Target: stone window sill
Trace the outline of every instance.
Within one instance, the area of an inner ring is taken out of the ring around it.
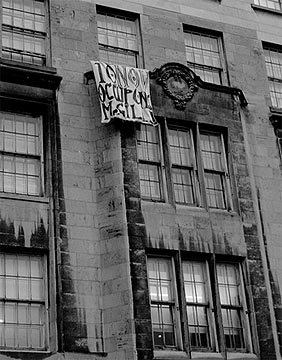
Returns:
[[[256,360],[258,359],[256,355],[255,354],[245,353],[234,353],[228,352],[227,355],[227,360],[247,360],[251,359]]]
[[[191,352],[191,358],[183,351],[156,350],[158,351],[154,351],[154,360],[186,360],[190,359],[203,360],[222,360],[224,359],[221,353],[207,352]],[[255,354],[241,353],[237,353],[227,352],[227,360],[256,360],[258,359],[256,355]]]
[[[182,351],[164,350],[155,350],[154,353],[154,360],[188,360],[189,358],[186,352]]]

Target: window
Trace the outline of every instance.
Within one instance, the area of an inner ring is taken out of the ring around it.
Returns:
[[[148,270],[149,284],[151,303],[151,311],[153,332],[154,346],[161,349],[168,348],[176,348],[176,335],[174,321],[175,323],[175,305],[176,307],[174,292],[174,287],[171,263],[171,259],[157,258],[148,258]]]
[[[139,37],[136,19],[130,16],[121,14],[117,14],[117,11],[113,12],[109,12],[98,9],[97,14],[98,40],[100,61],[110,63],[135,67],[138,67],[139,63]]]
[[[6,349],[23,350],[45,350],[47,345],[46,343],[47,333],[46,327],[47,321],[47,312],[46,273],[44,258],[41,256],[31,255],[6,254],[1,253],[0,258],[0,348]]]
[[[172,257],[148,257],[147,263],[148,269],[149,289],[151,304],[151,315],[154,345],[155,349],[181,349],[182,339],[178,315],[181,311],[183,315],[181,321],[184,325],[183,330],[188,336],[191,350],[219,351],[222,346],[219,342],[220,335],[215,324],[223,330],[226,351],[252,352],[252,347],[248,311],[241,267],[241,263],[217,263],[214,278],[210,278],[214,272],[208,271],[212,265],[208,261],[184,260],[180,265],[182,269],[177,269]],[[179,287],[176,287],[176,273],[184,275],[179,275]],[[186,309],[180,309],[181,304],[186,304]],[[214,306],[219,306],[216,312]]]
[[[266,7],[270,9],[279,10],[281,10],[281,1],[279,0],[254,0],[254,4],[260,6]]]
[[[41,118],[28,115],[18,114],[6,112],[0,112],[0,191],[3,192],[38,196],[42,194],[42,181],[41,177],[42,157],[42,146],[41,123]]]
[[[226,180],[228,176],[227,172],[223,138],[222,134],[216,133],[208,133],[202,132],[200,135],[201,152],[202,156],[204,171],[205,183],[208,206],[215,208],[227,208],[226,197],[227,193],[226,184]]]
[[[199,76],[205,81],[217,84],[227,84],[225,65],[223,59],[223,54],[221,38],[218,36],[211,35],[196,31],[192,31],[185,29],[184,34],[186,53],[187,65]]]
[[[141,124],[137,130],[137,152],[139,164],[139,174],[141,197],[144,199],[154,201],[171,201],[179,204],[197,206],[204,206],[205,204],[211,208],[226,209],[231,209],[231,194],[229,180],[227,161],[225,152],[224,135],[220,132],[205,131],[204,129],[176,127],[168,123],[164,127],[162,135],[160,129],[161,125],[154,127],[149,125]],[[201,185],[198,178],[203,177]],[[171,196],[169,189],[174,190]],[[203,171],[198,171],[201,166]],[[198,148],[195,143],[199,144]],[[205,193],[205,201],[203,194]]]
[[[140,129],[137,132],[137,147],[139,162],[139,175],[141,194],[144,199],[148,199],[155,200],[159,201],[163,199],[163,194],[162,189],[163,187],[161,177],[161,155],[158,129],[152,126],[142,125]]]
[[[264,53],[267,72],[269,84],[270,93],[271,97],[271,103],[273,107],[282,108],[282,49],[280,48],[271,47],[264,45]]]
[[[244,297],[242,293],[243,289],[241,283],[241,279],[238,266],[229,264],[217,264],[217,278],[219,290],[222,317],[225,342],[227,349],[236,350],[245,349],[245,339],[243,323],[243,307],[242,300]]]
[[[46,60],[45,40],[46,38],[46,15],[45,4],[43,0],[2,0],[2,57],[8,59],[38,65],[46,65]]]
[[[172,180],[176,202],[182,204],[196,204],[195,185],[195,176],[194,172],[196,168],[195,165],[195,156],[194,152],[193,139],[191,135],[191,131],[188,129],[168,129],[169,141],[169,146],[171,159],[172,169],[171,167]]]
[[[210,296],[209,291],[206,268],[206,264],[204,263],[192,261],[188,262],[187,261],[183,263],[183,271],[186,305],[190,340],[191,348],[212,348],[211,327]]]

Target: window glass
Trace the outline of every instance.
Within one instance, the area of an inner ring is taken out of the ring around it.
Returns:
[[[219,291],[224,334],[225,338],[226,346],[229,349],[244,349],[245,345],[243,328],[242,319],[242,314],[243,308],[241,302],[240,283],[239,270],[237,266],[229,264],[217,264],[217,276]]]
[[[40,195],[41,189],[40,176],[41,178],[41,159],[40,118],[34,118],[30,116],[10,113],[0,112],[1,123],[0,132],[0,191],[12,193],[31,195]]]
[[[46,347],[45,339],[46,313],[45,289],[44,284],[45,280],[45,276],[43,272],[43,257],[34,255],[28,255],[8,254],[0,253],[0,284],[1,288],[0,293],[0,348],[11,349],[32,350],[44,350]]]
[[[190,68],[199,76],[205,81],[214,83],[219,84],[223,84],[226,82],[224,77],[223,70],[223,60],[222,62],[223,55],[220,46],[221,38],[197,32],[185,30],[184,35],[185,40],[186,56],[187,61]]]
[[[193,170],[194,170],[194,148],[193,150],[191,135],[189,130],[169,129],[168,131],[168,135],[170,151],[170,155],[172,166],[171,172],[172,174],[172,180],[174,189],[175,201],[182,204],[195,204],[195,182]]]
[[[271,105],[274,107],[282,108],[282,50],[278,48],[272,48],[264,47],[264,54],[267,73],[271,99]]]
[[[162,199],[162,188],[160,168],[161,164],[160,147],[158,132],[158,128],[148,125],[144,125],[142,124],[137,132],[137,153],[139,161],[139,177],[141,196],[145,199],[157,200],[157,201]]]
[[[197,348],[211,348],[210,333],[210,328],[208,320],[209,303],[210,303],[206,290],[206,284],[205,263],[191,261],[183,263],[183,271],[185,292],[187,316],[188,320],[189,332],[191,346]]]
[[[223,209],[227,207],[226,198],[226,192],[225,185],[226,181],[225,174],[225,170],[227,166],[224,154],[224,149],[221,134],[205,133],[201,133],[200,136],[201,151],[203,163],[205,180],[206,191],[208,206],[215,208],[219,208]]]
[[[254,4],[276,10],[281,10],[281,1],[279,0],[254,0]]]
[[[168,348],[175,348],[176,346],[174,326],[174,320],[175,302],[172,283],[171,263],[169,259],[155,258],[148,258],[148,267],[149,287],[151,302],[151,312],[153,332],[154,347],[163,349]]]
[[[137,28],[135,19],[132,19],[126,16],[119,15],[112,13],[98,12],[97,17],[98,37],[100,61],[116,64],[137,67],[138,65],[138,51]]]
[[[40,65],[45,65],[46,61],[45,38],[46,40],[46,18],[44,1],[40,0],[12,0],[10,1],[3,1],[2,8],[2,57],[8,59]]]

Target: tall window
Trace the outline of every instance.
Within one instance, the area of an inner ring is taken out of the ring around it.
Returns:
[[[45,350],[47,345],[46,340],[47,336],[46,331],[47,317],[46,310],[47,306],[46,281],[43,256],[6,254],[0,253],[0,348],[20,350]]]
[[[184,34],[186,53],[187,65],[199,76],[205,81],[217,84],[226,84],[226,78],[222,47],[221,38],[217,36],[210,35],[196,31],[190,31],[185,29]]]
[[[254,4],[257,5],[269,8],[269,9],[280,10],[281,10],[281,1],[279,0],[254,0]]]
[[[186,260],[179,264],[168,257],[149,257],[147,261],[150,299],[151,303],[151,316],[154,345],[155,349],[165,349],[170,350],[181,349],[182,337],[186,334],[189,339],[191,351],[219,351],[222,346],[219,342],[220,335],[217,329],[224,334],[225,347],[228,352],[252,352],[252,345],[249,318],[243,279],[240,263],[217,263],[215,274],[209,271],[212,265],[208,261]],[[181,335],[178,313],[184,314],[181,320],[183,334]],[[176,281],[176,274],[179,274],[178,281]]]
[[[41,118],[26,115],[4,112],[0,112],[0,191],[4,192],[37,196],[42,194],[41,168],[42,166],[42,146],[41,123]]]
[[[183,269],[185,292],[187,314],[189,330],[190,342],[192,348],[211,348],[212,341],[211,336],[211,326],[210,301],[208,292],[209,290],[205,263],[191,261],[183,263]]]
[[[267,72],[269,84],[271,99],[272,106],[282,108],[282,48],[272,48],[264,45],[264,53]]]
[[[245,349],[245,337],[243,323],[243,306],[242,302],[243,298],[241,280],[238,266],[229,264],[217,264],[217,276],[220,298],[223,327],[226,346],[229,349],[237,350],[238,349]]]
[[[204,192],[208,208],[231,209],[231,195],[226,154],[223,134],[218,132],[207,132],[203,130],[198,131],[194,128],[171,127],[168,123],[161,133],[160,129],[161,125],[154,127],[150,125],[141,124],[137,132],[137,152],[139,164],[139,176],[141,195],[143,199],[155,201],[167,201],[174,202],[178,204],[198,206],[204,205]],[[173,194],[170,194],[169,188],[173,189]],[[206,186],[200,185],[200,178],[202,177],[201,183]],[[199,144],[198,148],[195,143]],[[202,171],[198,170],[202,167]]]
[[[163,199],[163,188],[161,176],[161,156],[158,127],[142,125],[137,131],[137,148],[139,163],[139,179],[140,183],[141,195],[144,199],[147,199],[159,201]]]
[[[175,329],[174,324],[175,300],[173,286],[173,278],[171,264],[171,260],[162,258],[148,258],[148,270],[149,284],[151,303],[151,311],[153,332],[154,344],[155,348],[176,348]]]
[[[139,62],[139,48],[138,31],[136,19],[133,18],[127,15],[118,14],[114,11],[110,13],[102,10],[98,10],[97,15],[98,37],[100,61],[116,64],[137,67]]]
[[[206,191],[208,206],[215,208],[221,208],[223,209],[227,207],[226,198],[227,193],[226,188],[227,169],[226,164],[226,158],[224,148],[224,144],[222,134],[210,133],[201,133],[200,136],[201,149],[204,171]]]
[[[195,176],[194,172],[196,168],[195,156],[194,151],[193,140],[191,133],[189,129],[168,129],[169,140],[169,144],[172,167],[171,171],[172,173],[172,179],[175,197],[175,201],[178,203],[187,204],[195,204],[196,200],[195,189],[196,189],[195,182]]]
[[[2,57],[8,59],[39,65],[46,65],[46,60],[45,40],[46,38],[46,13],[44,0],[2,0]]]

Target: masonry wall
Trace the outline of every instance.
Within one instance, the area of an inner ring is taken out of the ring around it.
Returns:
[[[129,267],[128,241],[126,232],[121,159],[120,136],[114,125],[106,127],[100,124],[99,106],[94,85],[88,84],[83,74],[90,70],[90,59],[97,59],[97,36],[95,18],[95,6],[87,2],[67,1],[51,2],[51,16],[53,64],[63,78],[58,96],[58,100],[61,141],[63,197],[60,206],[60,243],[59,254],[61,285],[61,298],[58,304],[61,314],[59,336],[61,340],[59,351],[65,352],[70,359],[84,359],[81,353],[85,353],[85,359],[96,359],[107,354],[109,359],[134,359],[134,342],[132,322],[132,306]]]
[[[262,49],[261,40],[281,44],[282,27],[279,14],[272,14],[251,8],[251,0],[221,0],[168,1],[68,0],[50,0],[52,65],[63,79],[58,94],[58,124],[56,156],[61,160],[56,169],[60,182],[55,203],[54,222],[50,222],[50,204],[24,205],[1,199],[1,238],[31,246],[35,238],[31,234],[40,232],[41,242],[45,231],[49,231],[52,247],[57,243],[57,294],[55,298],[57,330],[53,321],[53,353],[45,356],[54,359],[98,359],[106,355],[108,359],[129,360],[138,358],[143,360],[152,358],[152,342],[145,258],[145,249],[169,249],[190,251],[225,253],[247,257],[258,324],[267,324],[258,328],[261,358],[269,360],[280,357],[276,327],[280,338],[281,310],[281,236],[282,198],[280,161],[274,132],[268,117],[270,101]],[[200,211],[198,215],[188,208],[175,209],[165,204],[158,205],[141,202],[138,186],[134,127],[123,128],[122,124],[100,125],[100,116],[94,84],[87,84],[83,74],[91,69],[89,61],[98,59],[96,20],[96,4],[133,12],[140,15],[140,24],[144,54],[144,68],[151,70],[171,61],[186,63],[182,24],[191,25],[222,32],[225,48],[230,84],[243,90],[248,102],[248,107],[240,111],[234,99],[218,96],[213,107],[207,99],[211,96],[202,90],[189,105],[185,113],[178,113],[154,99],[156,114],[176,118],[207,122],[228,127],[233,150],[230,156],[234,173],[234,199],[238,198],[237,207],[232,215]],[[54,236],[49,226],[55,229]]]

